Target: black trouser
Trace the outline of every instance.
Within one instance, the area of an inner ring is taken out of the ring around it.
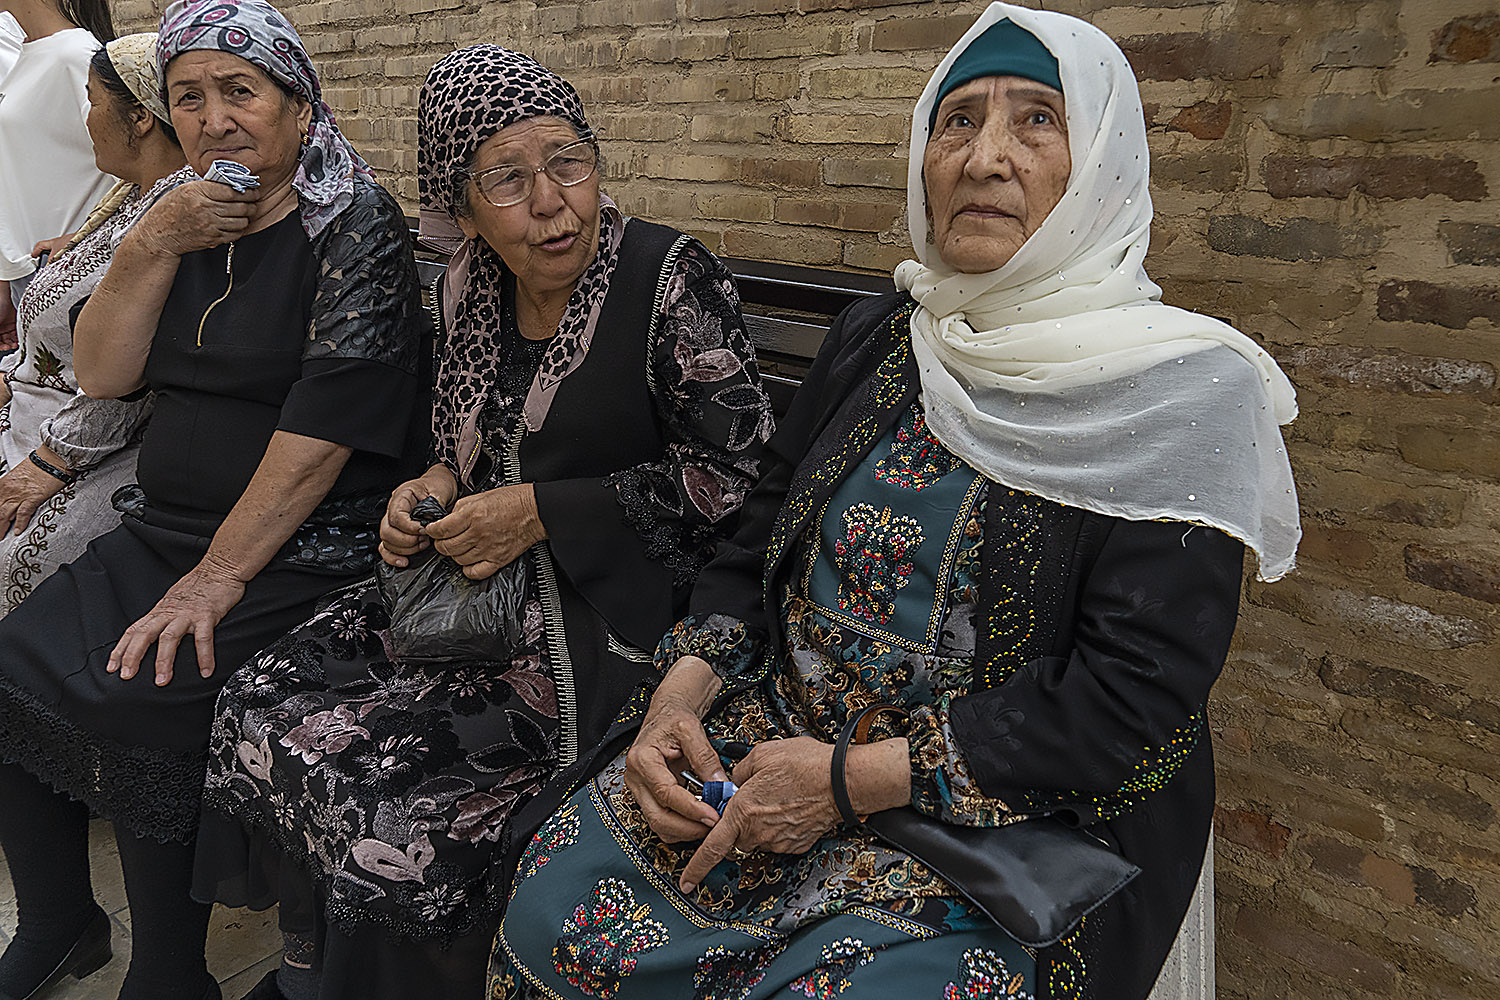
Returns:
[[[52,790],[18,764],[0,764],[0,838],[16,892],[19,921],[16,937],[0,961],[0,994],[25,995],[55,966],[98,910],[92,894],[89,871],[87,808],[65,795]],[[130,911],[132,944],[130,967],[120,994],[122,1000],[197,1000],[212,993],[203,951],[211,907],[193,901],[189,896],[193,859],[192,843],[164,842],[117,829],[116,834]]]

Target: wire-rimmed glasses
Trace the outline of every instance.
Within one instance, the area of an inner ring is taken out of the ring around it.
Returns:
[[[598,164],[598,154],[590,140],[580,140],[559,148],[539,167],[517,163],[504,163],[475,172],[471,176],[485,200],[497,208],[509,207],[525,201],[532,192],[535,176],[544,172],[559,186],[570,187],[581,183],[594,174]]]

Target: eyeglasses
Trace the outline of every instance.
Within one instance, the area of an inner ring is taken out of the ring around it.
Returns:
[[[501,164],[472,173],[471,176],[485,200],[497,208],[511,207],[524,201],[531,195],[536,175],[545,172],[551,180],[564,188],[580,184],[594,174],[598,163],[598,155],[590,140],[581,140],[557,149],[541,167],[511,163]]]

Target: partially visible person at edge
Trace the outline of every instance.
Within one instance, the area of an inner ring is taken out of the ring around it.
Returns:
[[[0,960],[0,995],[39,997],[63,977],[88,975],[110,957],[110,920],[93,900],[88,871],[87,825],[90,812],[113,821],[130,908],[132,952],[122,1000],[214,1000],[221,995],[203,960],[209,908],[188,896],[214,696],[236,666],[308,616],[324,594],[365,577],[375,563],[379,518],[391,489],[413,470],[400,456],[425,450],[426,414],[420,411],[419,342],[426,326],[404,214],[340,134],[321,98],[318,78],[292,25],[263,0],[186,0],[166,8],[158,37],[159,85],[190,166],[202,176],[217,159],[234,160],[260,179],[243,194],[219,180],[190,180],[161,196],[124,238],[75,325],[74,362],[78,384],[95,398],[120,398],[150,389],[156,400],[138,456],[138,485],[115,494],[124,521],[43,582],[0,625],[0,839],[15,885],[20,924]]]
[[[0,354],[16,347],[16,308],[34,267],[39,241],[78,230],[95,204],[115,182],[97,167],[85,122],[90,108],[86,91],[90,58],[100,45],[116,38],[107,0],[0,0],[0,14],[7,14],[23,31],[23,41],[9,67],[0,64],[0,189]]]
[[[842,314],[767,450],[767,474],[744,504],[739,531],[700,575],[689,616],[662,641],[656,660],[665,672],[630,747],[543,825],[523,859],[492,957],[492,998],[851,996],[1145,998],[1188,906],[1208,838],[1215,790],[1205,706],[1234,630],[1245,546],[1270,580],[1290,570],[1299,533],[1295,493],[1278,425],[1295,416],[1293,388],[1258,344],[1219,321],[1164,305],[1143,269],[1151,217],[1146,136],[1138,90],[1123,54],[1100,30],[1072,17],[993,3],[939,65],[913,111],[907,213],[919,259],[896,269],[897,294],[858,303]],[[1027,949],[930,868],[874,837],[858,817],[909,804],[934,822],[975,828],[1067,818],[1140,867],[1141,873],[1053,946]],[[832,743],[859,710],[884,702],[868,742],[852,746],[835,784]],[[720,814],[677,782],[685,764],[705,781],[729,776],[739,787]]]
[[[117,38],[93,54],[89,75],[89,129],[100,170],[122,179],[96,207],[77,234],[57,247],[49,263],[38,271],[19,303],[19,350],[6,359],[0,395],[6,398],[0,417],[0,555],[0,618],[9,612],[59,566],[79,557],[90,540],[120,522],[109,500],[116,489],[135,481],[140,436],[149,413],[149,400],[95,400],[78,392],[73,376],[71,312],[99,284],[122,237],[164,192],[197,176],[187,166],[158,89],[154,31]]]
[[[272,903],[279,872],[295,865],[313,885],[281,893],[287,959],[254,997],[473,998],[483,992],[486,958],[510,883],[500,857],[526,843],[550,804],[526,827],[520,817],[556,769],[586,757],[639,681],[655,678],[646,649],[682,614],[696,573],[734,524],[772,422],[731,273],[697,241],[665,226],[625,217],[602,192],[598,144],[574,87],[527,56],[482,44],[448,55],[430,72],[420,98],[418,162],[424,232],[464,238],[435,297],[441,313],[434,399],[435,462],[425,475],[395,490],[382,528],[383,554],[397,567],[431,546],[483,580],[519,558],[524,564],[524,641],[507,660],[412,663],[391,657],[384,632],[388,619],[374,585],[352,591],[245,666],[223,689],[214,730],[198,867],[200,897],[260,907]],[[452,512],[422,529],[411,517],[414,503],[433,496]],[[309,935],[322,945],[312,975],[289,960],[308,951]],[[321,905],[295,925],[296,903],[315,896]]]

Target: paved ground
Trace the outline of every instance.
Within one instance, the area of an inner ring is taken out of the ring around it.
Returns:
[[[211,920],[207,948],[208,967],[222,985],[225,1000],[238,1000],[279,961],[280,943],[274,909],[261,913],[215,906]],[[112,919],[114,957],[108,965],[83,981],[69,980],[48,995],[48,1000],[114,1000],[124,977],[130,949],[130,919],[112,830],[106,822],[96,820],[91,827],[92,877],[96,899]],[[0,946],[7,944],[16,924],[16,907],[8,869],[0,865]]]

